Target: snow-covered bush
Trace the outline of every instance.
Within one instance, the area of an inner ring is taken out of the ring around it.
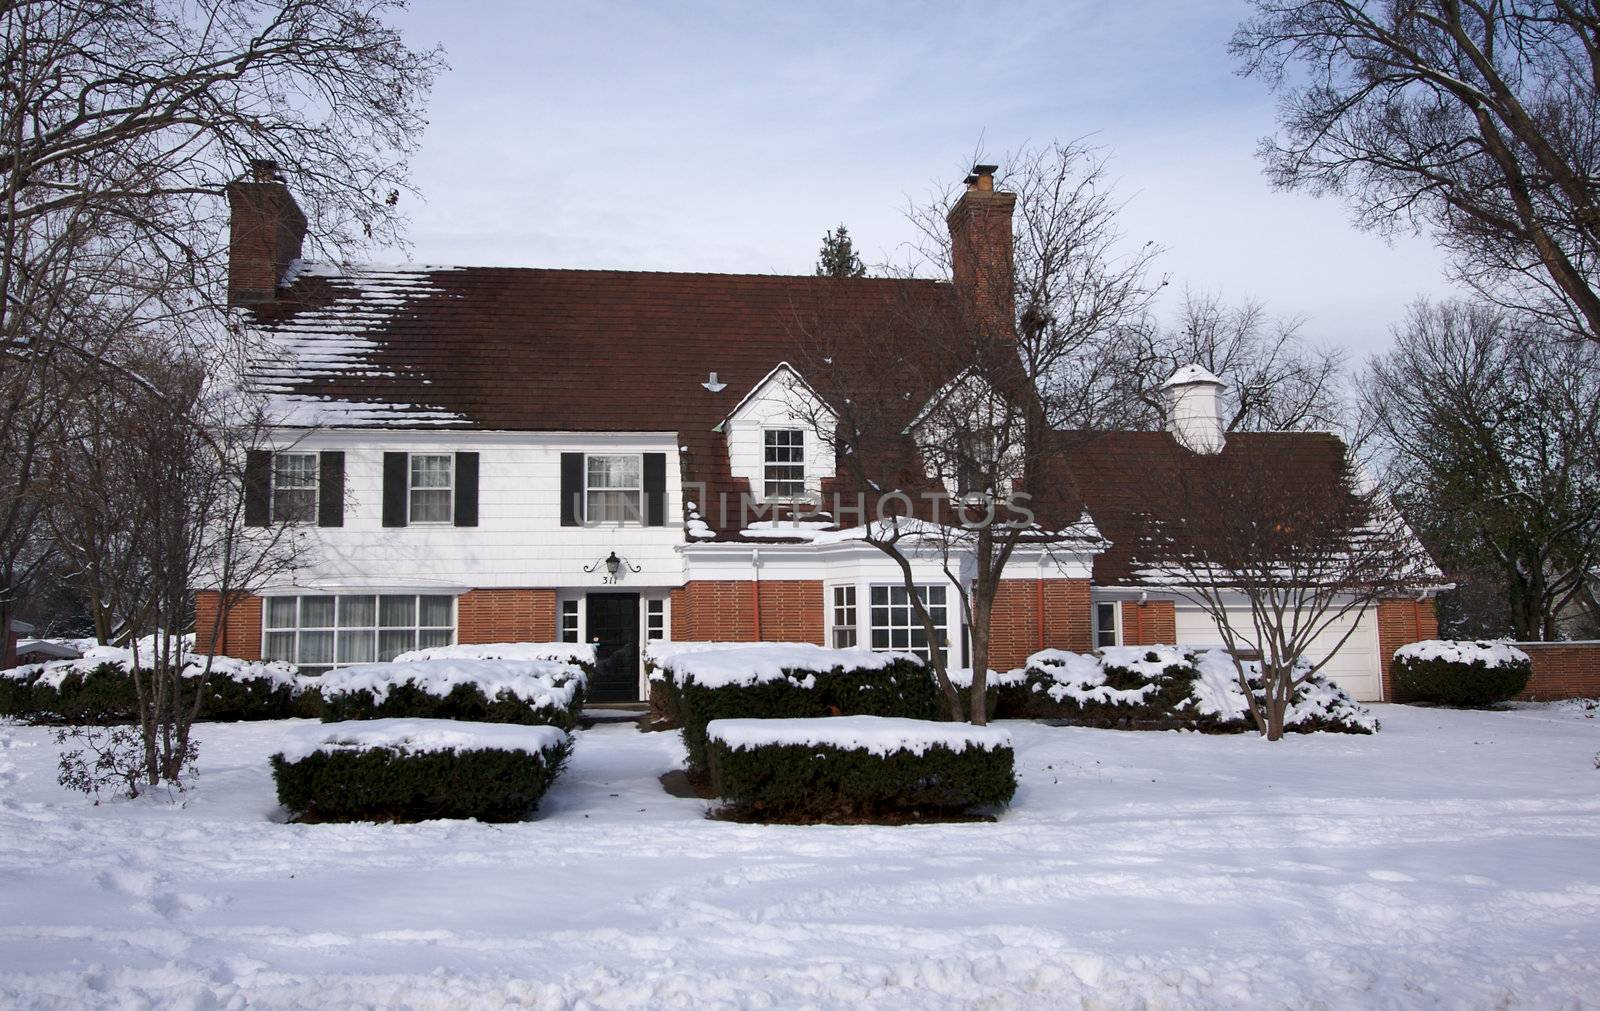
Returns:
[[[1532,671],[1530,657],[1506,642],[1428,640],[1405,645],[1395,652],[1392,669],[1396,694],[1401,701],[1421,701],[1460,706],[1484,706],[1512,698],[1525,690]]]
[[[1077,725],[1126,729],[1190,729],[1208,732],[1244,732],[1257,730],[1231,656],[1221,649],[1200,653],[1171,645],[1108,647],[1087,655],[1047,649],[1028,658],[1021,686],[1002,691],[1000,715],[1060,720]],[[1286,716],[1286,729],[1295,732],[1330,731],[1369,733],[1377,728],[1376,721],[1343,690],[1324,678],[1315,677],[1298,688]],[[1245,671],[1258,698],[1264,693],[1257,665],[1247,662]]]
[[[751,649],[757,645],[810,647],[805,643],[767,643],[678,640],[651,640],[644,645],[643,658],[649,686],[647,729],[662,731],[679,729],[681,724],[677,712],[677,692],[670,673],[663,666],[668,659],[686,653]]]
[[[511,642],[486,644],[457,644],[419,649],[401,653],[394,658],[395,662],[412,662],[434,660],[487,660],[548,661],[578,666],[591,675],[595,658],[595,647],[591,644],[555,642],[550,643]]]
[[[28,665],[0,671],[0,713],[41,722],[81,724],[113,724],[137,720],[138,696],[133,674],[134,652],[120,647],[93,646],[81,658]],[[275,662],[254,662],[219,656],[212,658],[200,714],[201,720],[230,721],[277,719],[304,714],[303,687],[292,666]],[[206,657],[191,653],[184,657],[181,685],[186,696],[205,669]],[[149,650],[141,649],[140,657],[150,656]]]
[[[758,643],[710,650],[677,652],[654,660],[655,673],[662,682],[672,718],[681,726],[692,776],[703,776],[707,769],[705,728],[712,720],[732,718],[793,718],[858,715],[935,719],[943,712],[930,669],[913,654],[876,652],[862,649],[831,649],[815,645]]]
[[[551,726],[514,726],[421,719],[386,719],[303,728],[292,734],[284,749],[270,758],[280,803],[300,822],[388,821],[411,822],[440,818],[474,818],[490,822],[516,821],[532,813],[570,755],[571,741],[566,731]]]
[[[322,718],[327,722],[389,718],[427,718],[528,725],[543,724],[570,730],[577,725],[587,681],[584,671],[571,664],[548,660],[436,659],[356,665],[337,669],[321,676]]]
[[[1015,792],[1014,753],[1009,731],[958,723],[862,716],[820,719],[719,719],[708,725],[710,787],[736,817],[769,822],[824,822],[945,817],[1006,806]]]

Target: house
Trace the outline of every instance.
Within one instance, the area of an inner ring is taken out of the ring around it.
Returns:
[[[949,219],[958,252],[953,281],[504,268],[331,266],[301,260],[305,217],[270,163],[256,163],[253,176],[231,185],[230,303],[259,340],[247,377],[274,405],[273,449],[254,452],[248,464],[248,524],[302,523],[315,546],[291,579],[247,597],[231,610],[216,648],[231,656],[290,660],[311,673],[440,643],[562,640],[598,643],[602,660],[591,696],[630,701],[645,692],[639,644],[652,639],[801,641],[927,651],[895,563],[871,545],[838,533],[871,519],[859,489],[846,488],[817,413],[806,371],[806,319],[842,315],[870,335],[883,314],[910,306],[934,319],[952,311],[952,292],[969,285],[981,304],[1010,319],[1010,293],[992,282],[1010,266],[1012,195],[994,191],[992,167],[981,166]],[[1008,564],[993,624],[991,665],[1004,670],[1045,646],[1080,651],[1111,644],[1217,643],[1217,630],[1160,585],[1146,585],[1131,554],[1141,460],[1213,440],[1222,453],[1251,452],[1276,467],[1344,449],[1332,436],[1284,433],[1222,436],[1214,379],[1198,370],[1174,376],[1169,432],[1114,433],[1090,445],[1063,442],[1057,491],[1035,503],[1050,543],[1024,544]],[[1364,699],[1383,697],[1386,658],[1402,643],[1433,635],[1432,600],[1406,598],[1368,609],[1333,673]],[[844,364],[905,404],[908,434],[925,404],[959,376],[876,376],[874,342],[916,335],[859,340]],[[914,574],[951,650],[966,642],[957,603],[936,557],[914,559]],[[763,510],[800,492],[834,494],[830,515],[804,525]],[[935,480],[910,435],[883,450],[903,460],[904,488]],[[216,592],[197,593],[197,627],[205,637],[218,608]]]

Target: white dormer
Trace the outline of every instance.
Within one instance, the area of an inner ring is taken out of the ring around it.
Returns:
[[[748,480],[754,497],[762,501],[820,494],[821,480],[835,476],[834,427],[832,413],[789,363],[780,363],[751,389],[723,422],[722,429],[727,439],[731,475]]]
[[[1162,386],[1167,405],[1167,427],[1179,443],[1195,453],[1214,454],[1222,451],[1226,440],[1220,395],[1225,385],[1218,377],[1197,363],[1179,368]]]
[[[939,389],[904,430],[918,446],[928,477],[940,481],[952,497],[976,493],[1007,495],[1021,475],[1024,419],[1020,411],[1005,401],[983,377],[964,371]],[[998,478],[996,488],[977,487],[991,477]],[[995,454],[1003,449],[1009,458],[994,462]]]

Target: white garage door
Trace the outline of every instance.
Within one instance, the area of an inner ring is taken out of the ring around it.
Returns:
[[[1375,608],[1361,614],[1355,631],[1320,673],[1338,683],[1360,701],[1378,701],[1381,697],[1381,672]],[[1180,605],[1175,610],[1177,644],[1195,647],[1221,646],[1221,636],[1210,616],[1202,609]],[[1356,618],[1350,615],[1329,629],[1314,642],[1309,659],[1318,661],[1337,645],[1340,636]],[[1233,613],[1234,628],[1250,629],[1249,609],[1240,609]]]

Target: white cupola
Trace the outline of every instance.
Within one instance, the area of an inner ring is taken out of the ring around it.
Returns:
[[[1181,445],[1196,453],[1214,454],[1222,451],[1226,440],[1220,395],[1225,385],[1217,376],[1198,364],[1191,364],[1179,368],[1162,386],[1167,408],[1167,428]]]

